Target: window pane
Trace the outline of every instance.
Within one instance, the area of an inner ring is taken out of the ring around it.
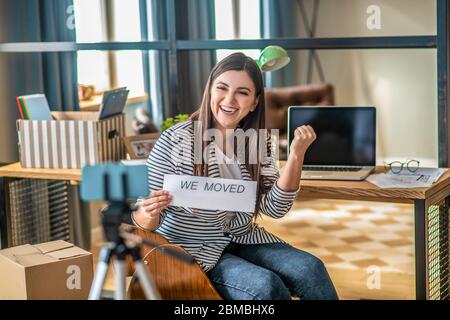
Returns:
[[[139,4],[139,0],[74,0],[77,41],[87,43],[107,41],[117,41],[132,42],[141,41]],[[109,30],[107,28],[108,24],[112,25]],[[108,12],[112,13],[108,16]]]
[[[74,0],[75,12],[76,37],[76,41],[84,43],[97,42],[106,41],[106,32],[105,28],[103,8],[101,0]]]
[[[100,92],[111,89],[113,87],[126,86],[130,91],[130,96],[142,95],[145,94],[143,75],[142,55],[141,51],[96,51],[87,50],[78,52],[78,80],[80,84],[91,85],[95,85],[96,92]],[[111,58],[114,63],[109,63]]]
[[[117,41],[131,42],[134,41],[141,41],[140,23],[139,4],[139,0],[112,0],[113,5],[113,9],[114,21],[113,28],[114,40]]]
[[[215,0],[215,18],[216,38],[221,40],[228,39],[233,39],[235,34],[235,29],[233,21],[233,15],[232,0]]]
[[[143,95],[145,91],[144,86],[143,70],[142,59],[142,53],[139,51],[115,51],[116,70],[117,86],[126,86],[130,91],[130,96],[139,95]]]
[[[136,110],[140,107],[142,107],[149,111],[149,99],[144,87],[144,82],[142,58],[142,52],[134,50],[135,51],[116,51],[112,52],[114,55],[115,66],[114,67],[116,71],[115,75],[116,87],[120,87],[124,86],[129,89],[129,93],[126,107],[124,111],[125,113],[125,125],[126,133],[128,136],[136,134],[132,128],[132,123]]]
[[[148,39],[149,41],[154,40],[160,40],[167,39],[167,33],[166,18],[165,7],[166,3],[162,1],[158,0],[147,0],[146,4],[147,6],[147,27]]]
[[[220,40],[233,39],[256,39],[260,38],[259,0],[247,0],[243,1],[223,0],[215,0],[215,19],[216,39]],[[216,50],[217,61],[221,60],[232,53],[240,51],[253,58],[254,59],[258,59],[260,52],[259,48],[254,50]],[[238,4],[237,8],[234,7],[234,3]]]
[[[108,62],[108,53],[101,51],[78,51],[78,80],[79,84],[90,85],[94,85],[96,92],[100,92],[106,90],[110,88],[110,82]]]
[[[260,37],[260,19],[259,15],[260,9],[260,0],[243,0],[239,1],[240,8],[239,12],[240,30],[240,38],[245,39],[247,38],[252,39],[256,39]],[[254,14],[248,14],[252,12]]]
[[[102,100],[102,92],[114,88],[125,86],[130,90],[126,106],[124,110],[125,114],[125,127],[127,135],[133,135],[132,122],[134,114],[139,106],[149,110],[149,99],[144,87],[142,57],[141,51],[134,50],[132,51],[82,51],[78,52],[78,83],[85,85],[94,85],[96,90],[95,94],[88,99],[80,99],[80,107],[85,110],[92,111],[98,111]]]
[[[226,57],[227,56],[235,52],[241,52],[254,59],[257,60],[259,57],[261,50],[257,49],[253,50],[216,50],[216,53],[217,61],[219,61]]]
[[[215,23],[216,39],[220,40],[233,39],[256,39],[260,37],[260,19],[259,15],[260,9],[260,0],[246,0],[242,1],[226,0],[215,0]]]

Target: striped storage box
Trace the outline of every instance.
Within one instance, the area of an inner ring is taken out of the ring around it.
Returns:
[[[125,151],[123,140],[125,134],[124,113],[104,120],[97,120],[98,112],[52,112],[54,120],[17,120],[20,160],[22,167],[27,168],[80,168],[85,164],[92,164],[109,161],[118,161],[125,158]]]

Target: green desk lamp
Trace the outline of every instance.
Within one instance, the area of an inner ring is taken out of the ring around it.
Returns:
[[[291,61],[285,49],[279,46],[271,45],[263,49],[259,57],[256,61],[258,65],[263,72],[277,70],[287,65]]]

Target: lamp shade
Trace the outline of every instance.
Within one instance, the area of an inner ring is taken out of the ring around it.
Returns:
[[[282,47],[278,46],[271,45],[263,49],[261,53],[257,62],[259,66],[262,71],[272,71],[277,70],[287,65],[291,61],[286,51]]]

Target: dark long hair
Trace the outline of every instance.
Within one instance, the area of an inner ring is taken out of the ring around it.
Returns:
[[[254,60],[242,53],[233,53],[217,63],[210,73],[203,95],[202,101],[198,110],[191,115],[190,119],[193,121],[200,121],[202,130],[201,134],[202,140],[202,156],[205,149],[209,144],[209,141],[203,141],[204,132],[213,127],[214,117],[212,113],[210,104],[211,96],[211,87],[216,78],[228,71],[245,71],[249,76],[253,82],[256,90],[255,94],[255,98],[258,102],[253,112],[249,112],[240,122],[238,127],[244,131],[251,129],[258,131],[258,129],[265,129],[265,111],[264,88],[263,80],[261,70]],[[252,180],[257,181],[258,185],[257,199],[254,218],[259,213],[259,204],[262,192],[265,192],[262,182],[260,157],[258,155],[258,160],[256,164],[250,164],[249,157],[250,151],[248,138],[245,142],[245,165],[251,176]],[[196,176],[208,176],[208,164],[204,162],[203,156],[200,164],[194,164],[194,170],[193,174]],[[257,133],[257,141],[256,148],[260,145],[260,135]]]

